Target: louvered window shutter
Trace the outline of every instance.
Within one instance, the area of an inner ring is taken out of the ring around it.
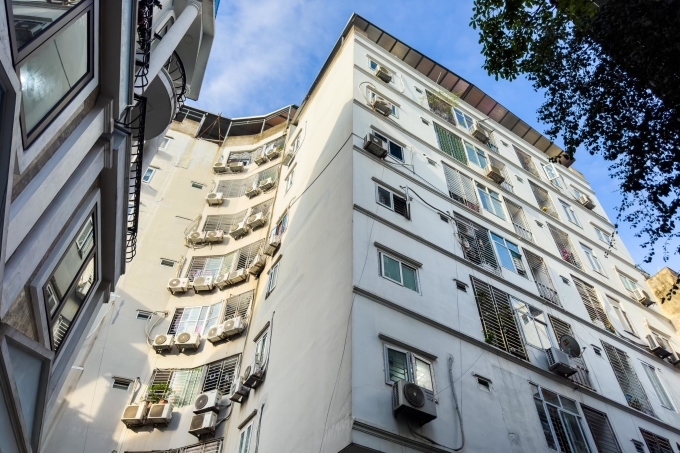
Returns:
[[[468,164],[467,157],[464,148],[462,140],[457,136],[451,132],[435,123],[434,126],[438,141],[440,150],[466,165]]]
[[[625,352],[603,341],[601,341],[613,370],[629,406],[633,408],[641,411],[653,417],[656,417],[645,391],[636,374],[629,357]]]

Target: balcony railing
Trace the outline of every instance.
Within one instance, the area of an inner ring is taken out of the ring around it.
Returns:
[[[556,305],[561,306],[557,292],[553,289],[537,281],[535,281],[539,294],[543,298]]]
[[[186,100],[186,96],[187,92],[186,87],[186,75],[183,63],[176,51],[174,51],[171,57],[165,64],[164,68],[169,74],[172,81],[173,87],[177,101],[177,107],[176,114],[183,107]]]
[[[139,0],[137,15],[137,39],[135,57],[135,61],[136,71],[134,81],[134,87],[143,90],[149,84],[148,75],[151,52],[151,45],[153,38],[153,27],[152,22],[153,16],[154,0]]]

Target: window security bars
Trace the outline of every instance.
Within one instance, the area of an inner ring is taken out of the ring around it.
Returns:
[[[554,240],[559,252],[560,257],[565,261],[580,269],[583,269],[582,265],[567,233],[560,230],[548,223],[548,228]]]
[[[575,401],[555,393],[544,388],[540,388],[540,392],[538,386],[532,385],[532,391],[534,395],[534,400],[548,446],[553,450],[557,450],[564,453],[581,452],[591,452],[583,430],[583,428],[577,405]]]
[[[551,279],[546,265],[543,259],[539,256],[525,249],[524,252],[540,296],[544,299],[556,305],[561,306],[559,298]]]
[[[273,198],[271,199],[266,201],[252,207],[250,212],[249,215],[254,215],[260,213],[262,213],[264,217],[267,217],[273,204],[274,199]]]
[[[650,432],[643,429],[640,429],[644,440],[650,453],[674,453],[670,443],[668,439],[662,437]]]
[[[541,176],[534,163],[531,156],[527,153],[521,150],[513,145],[514,150],[521,165],[523,169],[530,173],[539,180],[541,180]]]
[[[499,186],[503,189],[511,193],[514,193],[514,187],[510,182],[511,180],[505,164],[489,154],[488,158],[490,165],[499,169],[504,178],[504,180]]]
[[[410,218],[407,199],[381,186],[376,186],[376,190],[377,202],[383,206],[408,219]]]
[[[235,379],[236,369],[239,363],[240,355],[234,355],[223,360],[211,363],[205,366],[206,370],[204,382],[203,383],[201,392],[205,392],[217,389],[221,391],[223,395],[227,395],[231,394],[232,385]]]
[[[653,417],[656,417],[645,391],[636,374],[630,359],[627,353],[603,341],[602,344],[617,379],[629,406],[635,409],[643,412]]]
[[[190,262],[186,277],[193,281],[196,277],[203,276],[210,276],[214,278],[225,273],[240,269],[248,268],[263,246],[264,238],[227,255],[211,256],[193,257]]]
[[[517,356],[527,360],[527,356],[520,332],[518,328],[511,304],[510,295],[478,279],[471,277],[473,288],[479,311],[482,324],[485,342]]]
[[[178,449],[146,451],[127,451],[124,453],[222,453],[224,438],[219,439],[211,440],[209,441],[178,448]]]
[[[621,449],[606,414],[597,410],[581,404],[581,409],[591,433],[595,444],[599,453],[622,453]]]
[[[169,329],[167,334],[175,334],[183,332],[197,332],[202,334],[216,324],[222,308],[222,301],[208,306],[188,307],[176,309]]]
[[[592,385],[589,378],[589,372],[584,360],[582,357],[575,358],[573,357],[568,357],[571,364],[578,372],[570,377],[569,378],[571,381],[583,387],[592,389]],[[557,318],[549,314],[549,318],[556,338],[558,342],[563,335],[568,335],[574,337],[574,334],[570,325],[564,321]]]
[[[505,197],[505,203],[513,225],[515,230],[517,234],[526,239],[533,242],[533,236],[526,218],[523,211],[522,207],[509,200]]]
[[[480,212],[480,205],[476,193],[475,186],[472,179],[455,169],[445,164],[443,167],[449,193],[449,196],[455,201],[476,212]]]
[[[613,333],[617,333],[609,320],[603,307],[593,286],[586,283],[577,278],[572,275],[572,279],[593,323]]]
[[[466,259],[488,270],[500,275],[501,271],[493,249],[489,235],[489,231],[461,216],[456,214],[455,221],[458,232],[458,237]]]
[[[268,178],[271,178],[276,181],[280,170],[280,165],[275,166],[259,172],[249,177],[241,179],[236,179],[224,180],[219,182],[216,191],[217,192],[223,193],[224,198],[237,198],[245,195],[246,189]]]
[[[244,210],[234,214],[216,215],[207,215],[203,230],[204,232],[218,230],[223,230],[228,233],[230,227],[241,222],[246,218],[247,210]]]
[[[230,152],[228,156],[226,164],[228,165],[232,163],[241,162],[246,166],[250,164],[253,160],[253,156],[257,151],[246,151],[244,152]]]
[[[467,166],[468,162],[464,148],[462,139],[455,135],[451,132],[435,123],[433,122],[440,150]]]
[[[438,96],[432,93],[428,90],[426,90],[426,96],[430,111],[436,115],[443,119],[453,126],[456,126],[456,124],[453,113],[453,106]]]
[[[674,407],[670,396],[666,390],[659,376],[656,368],[652,365],[642,362],[643,368],[653,387],[657,395],[662,406],[667,409],[674,411]]]
[[[243,319],[247,320],[249,312],[249,308],[254,296],[254,290],[231,297],[226,300],[226,305],[223,319],[224,321],[239,316]]]
[[[195,396],[199,386],[203,366],[191,369],[155,369],[151,378],[149,388],[147,395],[163,399],[168,399],[175,407],[180,407],[193,404]],[[150,390],[154,385],[158,385],[163,388]]]
[[[238,258],[236,266],[236,270],[240,269],[244,269],[248,268],[258,253],[263,247],[264,243],[264,239],[261,240],[242,248],[238,250]]]
[[[549,196],[548,191],[530,181],[528,181],[531,189],[536,199],[538,206],[542,211],[556,219],[559,219],[556,209]]]

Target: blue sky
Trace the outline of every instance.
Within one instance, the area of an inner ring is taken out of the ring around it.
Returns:
[[[482,69],[483,61],[477,32],[469,26],[472,9],[472,0],[424,1],[415,2],[375,0],[371,1],[273,0],[222,0],[218,14],[216,36],[199,102],[190,103],[202,109],[232,117],[264,114],[290,104],[300,104],[352,13],[356,12],[381,28],[474,83],[538,130],[546,129],[536,120],[536,112],[543,99],[542,94],[535,92],[527,80],[497,81]],[[617,192],[618,182],[607,177],[607,162],[582,150],[577,154],[575,167],[586,175],[611,220],[615,219],[620,197]],[[628,247],[636,263],[641,263],[646,252],[640,246],[644,239],[636,238],[630,226],[622,225],[619,232],[621,239]],[[672,255],[667,263],[662,262],[660,247],[652,263],[642,266],[653,274],[665,265],[680,270],[680,257]]]

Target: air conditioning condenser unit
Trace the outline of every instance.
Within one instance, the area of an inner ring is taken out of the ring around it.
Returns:
[[[571,366],[568,355],[559,349],[554,347],[552,347],[545,350],[548,361],[548,365],[550,370],[555,372],[563,376],[568,377],[576,373],[578,371],[573,367]]]
[[[209,231],[205,233],[205,241],[209,243],[222,242],[224,238],[224,231],[222,230],[212,230],[214,231]]]
[[[372,133],[365,136],[364,140],[363,149],[380,158],[386,158],[388,151],[386,142],[381,139]]]
[[[244,385],[253,389],[257,387],[263,380],[264,373],[264,369],[260,363],[256,361],[251,365],[246,368],[243,375],[243,381]]]
[[[649,296],[649,294],[645,291],[639,288],[634,289],[632,293],[636,301],[642,304],[642,305],[649,306],[655,303]]]
[[[196,350],[200,346],[200,342],[201,338],[200,334],[196,332],[181,332],[176,336],[175,340],[175,344],[182,353],[186,349],[191,349]]]
[[[159,403],[151,405],[147,417],[147,421],[151,423],[158,424],[169,424],[172,418],[172,411],[173,407],[171,403]]]
[[[204,434],[214,434],[216,426],[217,420],[217,414],[211,411],[198,414],[193,416],[190,424],[189,433],[199,437]]]
[[[490,139],[489,134],[483,127],[478,125],[474,125],[470,130],[470,132],[475,138],[483,143],[487,143]]]
[[[222,203],[223,202],[224,194],[221,192],[211,192],[206,195],[206,202],[210,205],[218,205]]]
[[[140,426],[144,424],[146,420],[146,415],[147,405],[145,402],[140,404],[135,404],[127,405],[124,410],[121,420],[126,426],[131,427],[136,426]]]
[[[246,223],[251,229],[255,229],[262,226],[266,223],[266,220],[264,215],[262,212],[258,212],[247,217],[246,222]]]
[[[208,391],[198,395],[195,400],[194,407],[194,413],[197,414],[210,411],[215,412],[219,412],[221,405],[221,401],[223,396],[220,390],[216,389],[214,390]]]
[[[395,416],[402,415],[417,422],[421,425],[425,424],[437,418],[436,404],[433,392],[408,381],[401,380],[393,384],[392,410]]]
[[[195,292],[204,291],[211,291],[213,288],[213,276],[196,276],[193,281],[193,288]]]
[[[233,336],[239,334],[244,331],[246,326],[244,321],[242,317],[237,316],[227,320],[222,324],[225,337]]]
[[[238,172],[242,172],[244,168],[244,163],[239,161],[240,162],[233,162],[229,164],[229,169],[230,171],[235,173]]]
[[[486,169],[485,169],[487,177],[492,180],[498,184],[502,184],[505,180],[505,178],[500,168],[497,167],[492,165],[487,165]]]
[[[156,352],[159,353],[173,349],[175,338],[174,340],[174,335],[168,334],[160,334],[155,336],[153,343],[153,347]]]
[[[183,293],[188,291],[189,286],[189,282],[188,278],[173,278],[169,280],[167,288],[173,295],[178,292]]]
[[[246,223],[242,221],[238,223],[231,226],[229,232],[229,233],[234,239],[238,239],[244,236],[249,232],[249,228]]]
[[[582,205],[588,209],[592,209],[596,206],[595,205],[589,196],[582,193],[579,197],[579,201],[581,205]]]
[[[227,167],[225,163],[220,161],[216,162],[215,162],[213,166],[213,172],[216,173],[221,174],[219,173],[224,173],[227,171]]]

